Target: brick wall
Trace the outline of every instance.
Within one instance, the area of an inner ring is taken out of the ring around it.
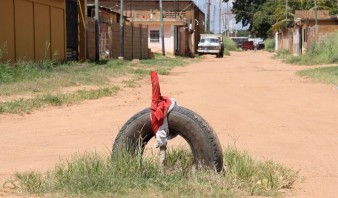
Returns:
[[[318,39],[317,39],[319,42],[324,39],[329,35],[333,33],[338,31],[338,25],[319,25],[318,28]],[[307,41],[308,45],[307,44],[307,49],[311,47],[311,43],[312,45],[316,40],[316,27],[314,26],[308,29],[307,37]]]

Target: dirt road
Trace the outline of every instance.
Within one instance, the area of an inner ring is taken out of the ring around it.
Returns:
[[[223,146],[234,143],[241,149],[246,150],[259,159],[271,159],[294,169],[300,169],[300,175],[304,177],[304,181],[297,184],[293,197],[338,197],[338,87],[313,82],[296,76],[295,72],[306,67],[282,64],[277,60],[270,59],[271,55],[266,52],[258,51],[256,52],[235,52],[232,56],[219,59],[208,57],[201,62],[184,67],[175,68],[169,76],[160,76],[162,93],[176,98],[181,105],[191,109],[203,116],[215,130]],[[139,82],[141,86],[130,90],[126,88],[115,96],[93,101],[88,101],[76,106],[48,108],[24,115],[0,115],[0,183],[15,170],[23,171],[33,169],[45,170],[53,166],[61,158],[69,157],[76,152],[90,151],[109,152],[118,131],[131,115],[150,105],[150,97],[151,91],[150,80],[148,78]]]

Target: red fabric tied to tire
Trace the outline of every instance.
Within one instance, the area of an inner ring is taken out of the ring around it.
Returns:
[[[171,102],[170,98],[161,95],[159,82],[157,73],[155,71],[151,71],[152,92],[151,112],[151,125],[153,133],[156,134],[160,126],[162,126],[164,119],[166,115]]]

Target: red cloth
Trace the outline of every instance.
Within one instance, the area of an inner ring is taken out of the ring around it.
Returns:
[[[157,73],[155,71],[151,71],[152,92],[151,112],[151,125],[154,135],[157,131],[161,125],[162,125],[168,109],[171,103],[171,99],[165,96],[161,96],[160,87]]]

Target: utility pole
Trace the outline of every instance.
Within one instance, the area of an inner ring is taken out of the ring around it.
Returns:
[[[315,15],[315,40],[317,43],[318,35],[318,24],[317,9],[317,0],[314,0],[315,8],[314,7],[315,11],[314,9],[315,13],[314,12]]]
[[[99,0],[95,0],[95,61],[97,61],[98,62],[100,58],[99,55],[99,50],[100,52],[99,46],[100,48],[99,41],[100,43],[99,38],[100,31],[99,26]]]
[[[222,0],[220,0],[219,3],[219,33],[222,33],[222,28],[221,30],[222,24],[221,18],[222,12]]]
[[[316,27],[318,24],[317,11],[317,0],[314,0],[314,5],[315,5],[314,9],[315,13],[314,12],[315,16],[315,23]]]
[[[286,0],[285,9],[286,20],[285,21],[285,28],[287,28],[288,18],[288,0]]]
[[[216,3],[214,6],[214,11],[213,9],[214,14],[213,19],[213,33],[217,32],[215,31],[216,27],[215,24],[216,26]]]
[[[124,25],[123,8],[123,1],[125,0],[120,0],[121,4],[120,2],[120,54],[118,58],[118,59],[122,59],[123,61],[124,57]]]
[[[160,0],[160,24],[161,34],[162,50],[162,55],[165,56],[165,51],[164,36],[164,28],[163,15],[163,11],[162,0]]]
[[[207,33],[210,33],[210,0],[208,0],[207,7]]]

